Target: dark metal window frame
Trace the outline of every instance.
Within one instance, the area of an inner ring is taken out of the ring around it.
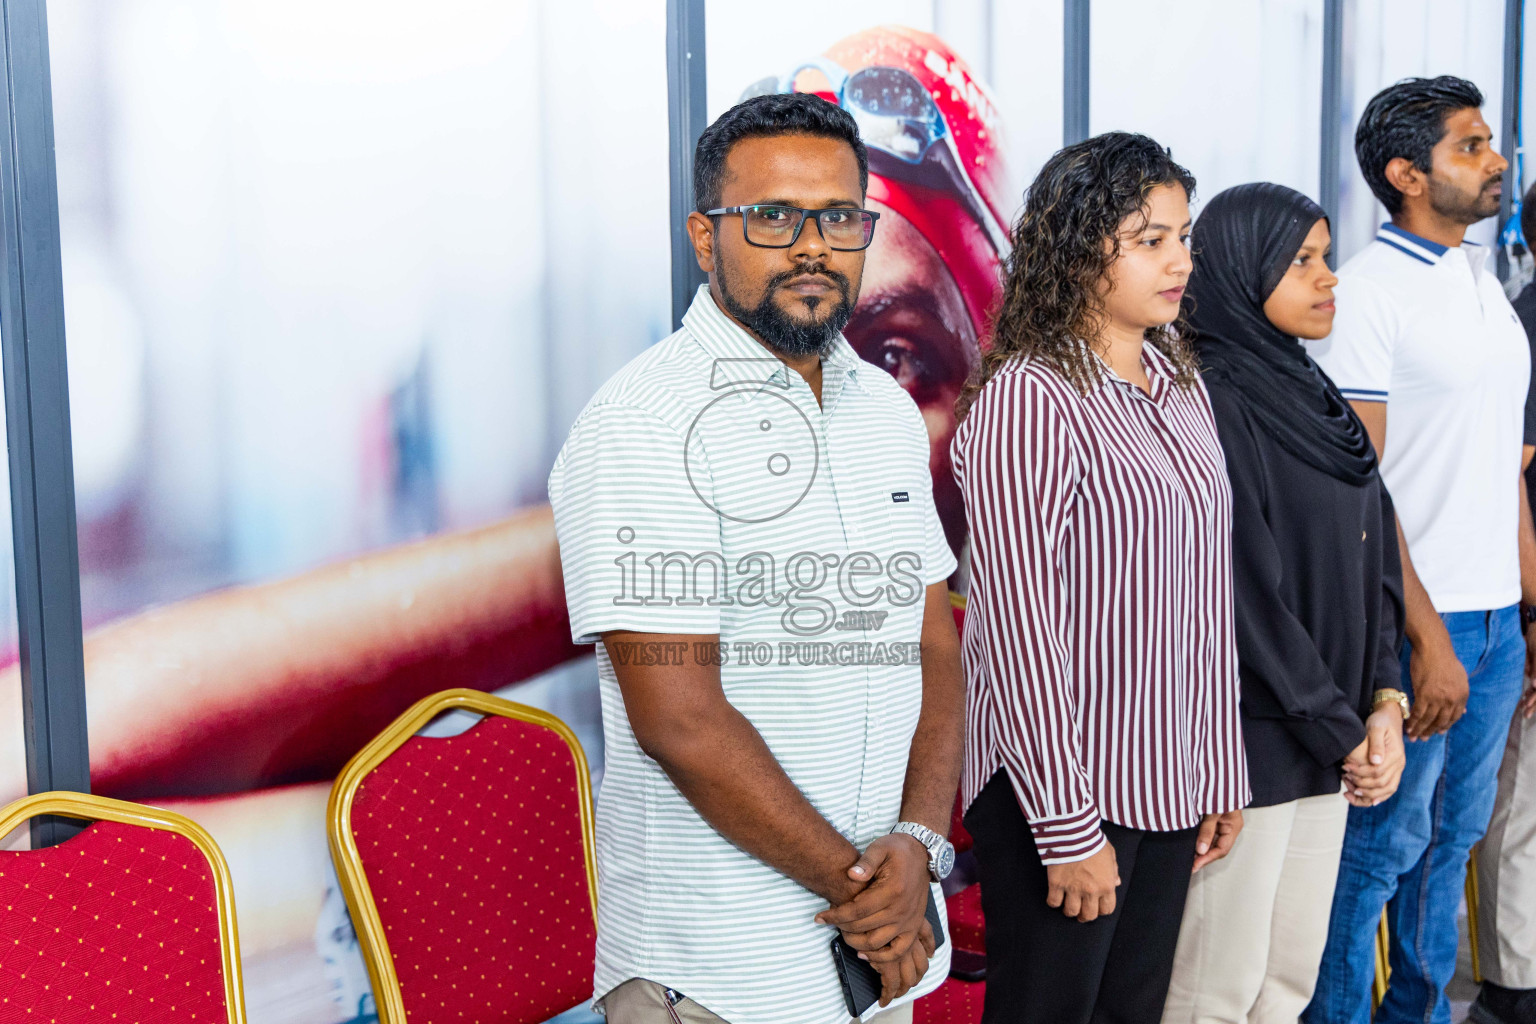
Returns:
[[[1509,164],[1505,173],[1501,198],[1498,225],[1500,232],[1511,215],[1514,203],[1521,198],[1522,183],[1519,179],[1516,159],[1521,123],[1523,16],[1524,0],[1505,0],[1505,6],[1500,139],[1502,152]],[[1502,281],[1511,276],[1508,254],[1503,244],[1496,247],[1497,273]],[[1527,246],[1533,244],[1533,240],[1527,239]]]
[[[0,131],[0,219],[5,236],[0,251],[0,345],[8,438],[20,662],[29,791],[64,790],[88,792],[90,783],[64,313],[45,0],[0,0],[0,59],[3,63],[6,117]],[[76,831],[69,822],[47,818],[33,821],[32,836],[34,847],[59,841]]]
[[[667,52],[670,171],[672,326],[679,327],[699,285],[707,280],[699,268],[685,224],[689,213],[696,209],[692,172],[694,148],[707,123],[706,39],[705,26],[706,0],[667,0]]]
[[[1323,50],[1320,116],[1320,153],[1319,202],[1337,233],[1339,221],[1342,134],[1347,130],[1343,122],[1345,116],[1343,86],[1344,20],[1344,0],[1323,0],[1324,17],[1322,43]],[[1329,262],[1336,265],[1336,254],[1330,254]]]
[[[1090,46],[1091,0],[1063,0],[1063,146],[1070,145],[1088,138],[1090,134],[1091,53]]]

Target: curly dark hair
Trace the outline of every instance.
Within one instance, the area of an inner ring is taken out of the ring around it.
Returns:
[[[1196,180],[1165,148],[1144,135],[1112,131],[1063,148],[1048,160],[1026,192],[1023,210],[1012,232],[1012,251],[1004,261],[1005,291],[994,318],[991,340],[956,402],[957,419],[963,419],[980,390],[1003,365],[1018,357],[1040,360],[1086,394],[1099,380],[1101,365],[1088,343],[1100,333],[1103,314],[1095,289],[1118,257],[1122,221],[1146,209],[1149,193],[1158,186],[1178,184],[1192,199]],[[1146,340],[1171,360],[1180,386],[1192,387],[1198,378],[1198,363],[1180,319],[1172,324],[1146,330]]]

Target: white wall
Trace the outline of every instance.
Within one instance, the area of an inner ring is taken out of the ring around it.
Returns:
[[[1150,5],[1134,0],[1092,0],[1090,125],[1093,132],[1121,129],[1146,133],[1172,149],[1172,155],[1197,177],[1197,199],[1207,199],[1231,185],[1260,180],[1279,182],[1317,199],[1319,191],[1319,122],[1322,58],[1322,5],[1320,0],[1261,0],[1236,4],[1226,0],[1182,0],[1178,3]]]
[[[1434,0],[1353,0],[1346,4],[1344,123],[1341,127],[1343,160],[1340,186],[1340,222],[1336,228],[1336,252],[1344,260],[1369,242],[1387,214],[1370,192],[1353,158],[1354,127],[1370,98],[1381,89],[1405,77],[1450,74],[1472,80],[1485,95],[1483,114],[1496,133],[1495,145],[1502,148],[1504,141],[1496,136],[1501,127],[1504,0],[1463,0],[1455,4]],[[1497,236],[1496,218],[1490,218],[1468,231],[1468,240],[1490,245]]]

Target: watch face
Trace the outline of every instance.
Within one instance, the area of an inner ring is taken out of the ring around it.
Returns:
[[[949,875],[953,868],[955,859],[954,847],[946,841],[936,855],[936,873],[940,881]]]

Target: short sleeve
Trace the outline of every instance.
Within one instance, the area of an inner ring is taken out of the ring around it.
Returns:
[[[1336,310],[1332,333],[1319,341],[1306,343],[1308,352],[1334,382],[1347,400],[1387,402],[1393,365],[1393,352],[1397,333],[1395,307],[1373,282],[1342,276],[1334,294]]]
[[[619,629],[659,633],[718,634],[719,602],[714,595],[715,563],[722,562],[719,518],[691,484],[683,436],[655,415],[632,407],[608,403],[587,409],[574,426],[551,471],[549,485],[574,643],[595,643],[605,631]]]

